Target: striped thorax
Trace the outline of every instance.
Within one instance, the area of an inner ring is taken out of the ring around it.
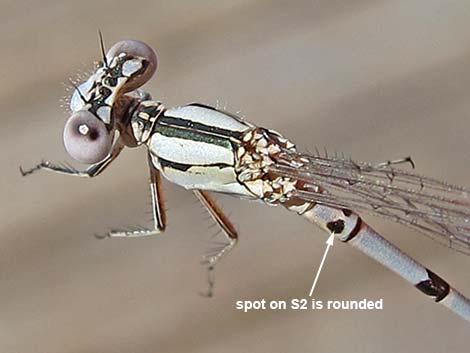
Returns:
[[[140,102],[133,112],[131,118],[130,125],[132,130],[132,134],[135,140],[137,145],[140,145],[147,142],[154,129],[156,123],[158,118],[164,111],[164,106],[159,102],[154,101],[150,100],[145,100],[147,101]]]
[[[192,104],[169,109],[162,113],[157,119],[151,135],[147,142],[154,166],[160,170],[166,179],[187,189],[197,189],[208,190],[237,195],[242,197],[255,198],[253,194],[243,185],[238,182],[236,173],[237,151],[241,145],[241,139],[245,132],[253,128],[252,125],[235,116],[205,105],[197,104]]]

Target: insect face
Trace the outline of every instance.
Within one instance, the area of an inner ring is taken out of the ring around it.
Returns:
[[[88,164],[96,163],[104,159],[111,151],[116,130],[121,129],[126,122],[129,107],[134,98],[126,93],[130,93],[144,84],[153,76],[157,67],[157,60],[155,52],[147,44],[134,40],[125,40],[115,44],[103,58],[103,62],[99,65],[94,73],[83,83],[76,88],[70,100],[71,116],[65,125],[63,137],[65,147],[70,156],[80,162]]]

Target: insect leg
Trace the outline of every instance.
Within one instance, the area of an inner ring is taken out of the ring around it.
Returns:
[[[97,163],[90,166],[84,171],[80,171],[69,165],[65,164],[61,164],[57,165],[52,163],[48,161],[41,161],[38,165],[28,170],[24,170],[20,165],[20,172],[22,176],[26,176],[34,173],[40,170],[45,170],[57,173],[81,177],[91,178],[101,174],[120,153],[125,146],[119,141],[117,141],[114,146],[110,154],[103,160]]]
[[[211,216],[220,228],[228,241],[223,247],[222,247],[212,254],[208,254],[205,258],[208,265],[214,265],[226,254],[236,245],[238,239],[238,235],[233,225],[229,220],[228,217],[223,214],[220,208],[210,196],[207,192],[200,190],[194,190],[193,192],[199,200],[204,206],[207,210]]]
[[[130,231],[118,230],[109,232],[106,236],[97,236],[98,238],[113,237],[142,237],[155,235],[163,233],[166,227],[166,217],[163,199],[160,173],[153,165],[149,154],[148,161],[150,172],[150,185],[153,219],[154,225],[153,229],[138,229]]]
[[[232,249],[233,249],[237,242],[238,238],[238,234],[233,225],[229,220],[227,216],[224,215],[220,208],[210,196],[207,192],[200,190],[194,190],[193,192],[209,213],[210,215],[220,228],[228,241],[228,242],[217,248],[212,252],[204,256],[204,261],[202,262],[208,265],[208,289],[204,296],[212,297],[213,292],[214,282],[213,273],[214,267],[217,262]]]

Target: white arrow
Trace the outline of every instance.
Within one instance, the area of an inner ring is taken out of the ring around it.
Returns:
[[[335,233],[332,233],[326,242],[327,246],[326,248],[322,259],[318,270],[312,286],[310,291],[309,296],[311,297],[315,288],[321,271],[325,261],[329,248],[333,246],[334,238]]]

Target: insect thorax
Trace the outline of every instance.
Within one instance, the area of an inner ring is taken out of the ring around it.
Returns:
[[[148,100],[139,103],[132,113],[130,121],[133,136],[137,143],[137,145],[140,145],[147,142],[147,141],[151,135],[157,120],[159,116],[163,113],[165,109],[163,105],[159,102]]]
[[[242,197],[255,198],[244,185],[239,183],[235,172],[236,156],[236,151],[241,144],[240,137],[254,126],[230,114],[211,107],[198,104],[190,104],[185,106],[167,109],[158,118],[155,124],[150,137],[146,143],[148,147],[154,166],[159,169],[164,177],[171,182],[187,189],[194,189],[207,190],[235,195]]]
[[[295,196],[295,191],[302,187],[300,182],[295,178],[283,175],[277,174],[273,168],[278,162],[279,156],[284,153],[296,152],[295,145],[277,132],[272,130],[257,127],[247,132],[242,136],[242,144],[237,151],[237,161],[235,169],[237,174],[238,181],[246,186],[257,197],[268,204],[274,205],[281,204],[288,208],[289,210],[301,213],[312,207],[311,203],[303,201]]]

